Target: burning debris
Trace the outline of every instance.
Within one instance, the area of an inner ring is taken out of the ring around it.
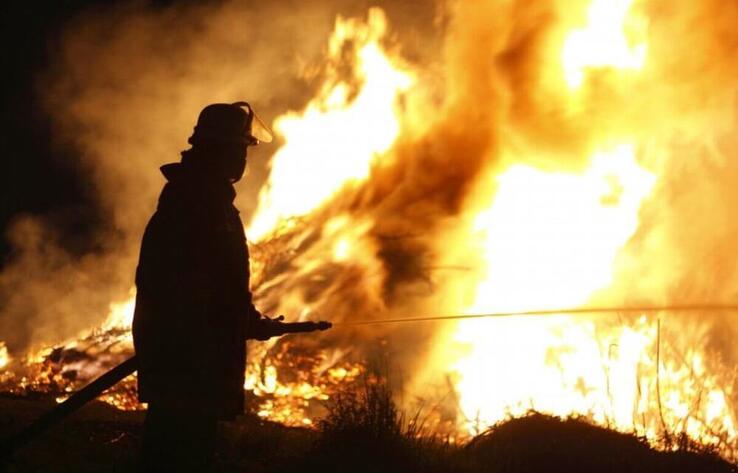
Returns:
[[[259,417],[291,426],[312,426],[314,416],[321,414],[321,404],[345,384],[351,382],[363,372],[362,365],[349,363],[334,357],[329,357],[326,351],[312,351],[304,349],[292,349],[291,341],[287,340],[275,347],[276,352],[250,364],[247,368],[244,389],[253,396],[248,403]],[[97,330],[84,337],[64,345],[42,350],[33,356],[19,360],[16,366],[11,366],[0,379],[0,391],[23,397],[52,396],[60,403],[102,374],[134,355],[129,325],[109,328],[104,331]],[[146,406],[137,401],[136,374],[126,377],[98,398],[120,410],[143,410]]]
[[[722,261],[738,240],[734,185],[738,170],[730,158],[738,145],[733,104],[738,63],[732,56],[738,14],[715,0],[666,9],[658,1],[592,1],[565,5],[542,2],[460,2],[447,5],[441,49],[430,63],[407,60],[385,12],[375,7],[365,19],[337,18],[321,69],[304,71],[319,86],[300,112],[288,112],[273,122],[280,143],[247,230],[252,244],[252,282],[257,307],[301,322],[317,315],[339,322],[418,314],[449,314],[688,301],[734,301],[738,270]],[[423,398],[440,406],[444,425],[451,424],[458,438],[476,435],[501,421],[533,410],[556,416],[582,416],[601,426],[636,434],[668,449],[668,439],[685,436],[734,459],[738,440],[732,318],[705,310],[687,314],[664,311],[596,316],[568,314],[488,320],[460,320],[405,328],[380,325],[347,329],[319,340],[274,341],[250,347],[245,389],[253,394],[249,408],[261,417],[291,425],[313,425],[325,401],[360,376],[372,355],[386,351],[406,373],[400,389],[407,399]],[[62,399],[132,353],[128,331],[132,298],[114,306],[103,328],[24,357],[0,344],[1,389],[24,396],[39,391]],[[130,377],[102,398],[120,409],[139,409]]]

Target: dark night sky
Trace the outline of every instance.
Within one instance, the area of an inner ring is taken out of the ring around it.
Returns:
[[[0,241],[0,261],[5,262],[12,255],[6,232],[13,219],[23,214],[44,215],[60,226],[64,233],[74,232],[83,240],[86,233],[105,218],[98,213],[92,200],[86,194],[81,176],[70,166],[66,165],[73,150],[65,149],[53,140],[50,118],[43,108],[35,91],[38,79],[48,65],[65,23],[85,9],[104,7],[105,2],[98,0],[58,0],[50,2],[34,2],[11,0],[2,2],[0,20],[3,46],[2,67],[4,77],[2,91],[2,133],[0,137],[0,150],[6,164],[2,173],[2,200],[0,204],[0,227],[2,234]],[[147,1],[152,8],[164,6],[170,2]]]

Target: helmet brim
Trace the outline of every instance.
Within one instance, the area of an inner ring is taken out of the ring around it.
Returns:
[[[253,117],[251,124],[251,136],[260,142],[269,143],[273,141],[273,133],[271,130],[257,114],[252,108]]]

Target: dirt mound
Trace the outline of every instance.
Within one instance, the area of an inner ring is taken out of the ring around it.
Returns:
[[[516,472],[566,472],[570,473],[585,472],[612,473],[661,472],[733,472],[737,469],[703,447],[699,448],[693,444],[683,443],[678,451],[660,452],[653,449],[641,438],[592,425],[586,421],[572,418],[561,419],[536,413],[502,423],[477,437],[463,449],[476,466],[475,471],[492,471],[501,473]]]

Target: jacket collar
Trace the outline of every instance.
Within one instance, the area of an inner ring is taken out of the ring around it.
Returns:
[[[177,194],[183,193],[196,199],[200,199],[210,202],[223,202],[232,203],[236,196],[236,192],[232,184],[227,181],[210,179],[196,172],[192,168],[181,163],[170,163],[161,166],[160,170],[168,182],[164,189]],[[163,191],[162,197],[168,193]]]

